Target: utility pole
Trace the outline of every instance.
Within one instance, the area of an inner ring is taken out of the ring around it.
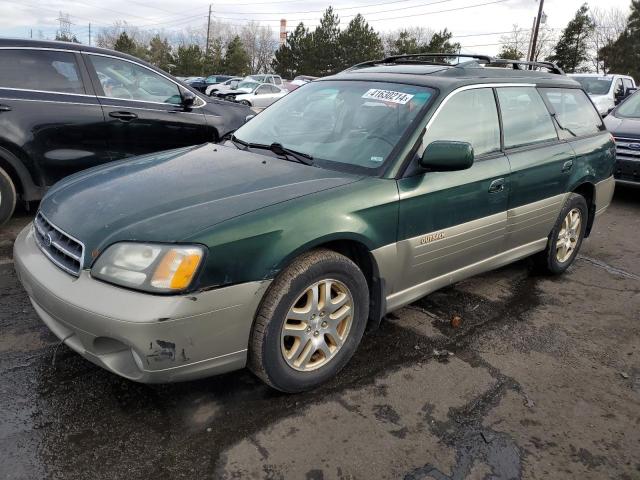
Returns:
[[[209,7],[208,19],[207,26],[206,47],[205,45],[205,56],[208,56],[209,51],[210,31],[210,25],[212,9],[212,4],[210,4]]]
[[[534,57],[534,54],[532,54],[532,49],[533,33],[535,29],[536,19],[537,17],[534,16],[531,32],[526,59],[527,60]]]
[[[91,23],[89,23],[88,28],[89,45],[90,47],[91,45]]]
[[[535,56],[535,52],[537,47],[538,34],[543,11],[544,0],[539,0],[539,8],[535,23],[535,27],[533,33],[533,38],[531,44],[531,49],[529,59],[529,61],[533,61]]]

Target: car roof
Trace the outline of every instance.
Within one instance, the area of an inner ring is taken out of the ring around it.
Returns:
[[[632,79],[632,77],[628,75],[622,74],[608,73],[610,74],[588,73],[571,73],[573,74],[568,74],[568,76],[573,77],[583,77],[606,78],[627,78]]]
[[[332,76],[322,78],[315,81],[323,81],[336,79],[373,81],[411,84],[436,88],[443,91],[449,91],[468,85],[483,84],[518,83],[542,86],[580,88],[580,84],[567,76],[554,64],[546,62],[525,62],[514,60],[495,59],[491,57],[479,55],[435,54],[420,54],[418,55],[402,55],[376,61],[365,62]],[[457,57],[465,59],[471,57],[471,61],[463,61],[455,64],[440,62],[436,60],[443,57]],[[429,61],[417,61],[424,56]]]

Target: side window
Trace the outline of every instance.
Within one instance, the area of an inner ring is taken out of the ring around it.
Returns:
[[[497,109],[493,91],[489,88],[482,88],[463,91],[452,96],[434,119],[423,139],[422,148],[437,140],[459,141],[468,142],[473,146],[475,155],[479,156],[500,150],[500,133]]]
[[[616,97],[620,97],[622,96],[624,91],[623,86],[622,80],[618,79],[615,83],[613,93],[615,98]]]
[[[106,97],[158,103],[181,104],[181,97],[179,87],[169,80],[146,68],[130,62],[114,58],[94,55],[88,55],[96,71]]]
[[[270,93],[279,93],[281,89],[274,85],[271,85],[270,88]]]
[[[256,94],[265,94],[270,93],[270,90],[268,86],[266,85],[262,85],[256,89]]]
[[[629,79],[628,78],[624,78],[623,81],[623,83],[625,90],[632,88],[634,88],[633,82]]]
[[[567,139],[575,137],[597,133],[604,128],[600,116],[582,89],[569,89],[547,88],[540,90],[551,105],[556,114],[556,118],[560,129],[560,134],[562,138]]]
[[[74,53],[44,50],[26,50],[0,50],[0,88],[15,88],[77,94],[86,94],[79,72]]]
[[[558,138],[551,116],[538,91],[532,87],[505,87],[497,89],[503,123],[505,148],[510,148],[529,145],[554,140]]]
[[[282,81],[281,77],[277,76],[274,77],[275,81],[275,84],[279,86],[282,85]]]

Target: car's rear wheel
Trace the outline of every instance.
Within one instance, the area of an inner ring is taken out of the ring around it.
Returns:
[[[557,275],[563,273],[575,260],[585,235],[588,218],[588,210],[585,198],[581,195],[572,193],[567,199],[563,207],[551,233],[545,250],[534,257],[535,264],[542,273]]]
[[[255,374],[272,387],[285,392],[297,392],[311,389],[334,377],[347,363],[355,351],[362,337],[368,316],[369,294],[366,279],[356,264],[346,257],[333,251],[321,249],[303,254],[278,275],[265,295],[254,324],[251,337],[249,356],[249,367]]]
[[[17,196],[14,184],[7,172],[0,167],[0,226],[2,225],[11,218],[15,208]]]

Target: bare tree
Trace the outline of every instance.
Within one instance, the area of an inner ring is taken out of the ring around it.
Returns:
[[[415,41],[415,45],[424,45],[429,43],[435,32],[434,30],[427,27],[409,27],[411,28],[401,29],[381,34],[385,55],[390,55],[395,48],[395,44],[399,37],[403,34],[408,38]]]
[[[148,44],[153,35],[152,31],[143,30],[135,26],[131,25],[127,22],[123,20],[116,20],[111,27],[102,28],[96,36],[96,45],[99,47],[113,49],[117,40],[122,33],[126,33],[128,37],[132,39],[138,45]]]
[[[606,73],[607,67],[600,55],[601,49],[614,43],[624,31],[627,25],[627,13],[621,9],[613,7],[608,9],[604,9],[597,7],[591,7],[590,12],[591,18],[594,24],[594,28],[591,36],[589,40],[590,60],[597,73]]]
[[[243,27],[240,33],[240,37],[244,47],[249,55],[250,59],[250,65],[252,73],[262,73],[268,71],[275,51],[278,47],[279,43],[271,27],[267,26],[262,26],[256,22],[251,22]]]
[[[522,58],[526,57],[530,47],[531,33],[531,29],[524,29],[514,23],[512,31],[508,34],[501,37],[500,42],[502,51],[511,53],[519,52]],[[533,56],[533,61],[539,61],[544,60],[549,57],[552,53],[557,40],[554,31],[545,25],[541,25],[539,30],[536,47]]]
[[[526,56],[528,52],[530,39],[530,30],[521,28],[516,24],[514,24],[512,30],[509,34],[504,35],[500,38],[501,48],[501,53],[508,53],[512,56],[516,56],[519,58],[513,58],[516,60],[520,60]]]

